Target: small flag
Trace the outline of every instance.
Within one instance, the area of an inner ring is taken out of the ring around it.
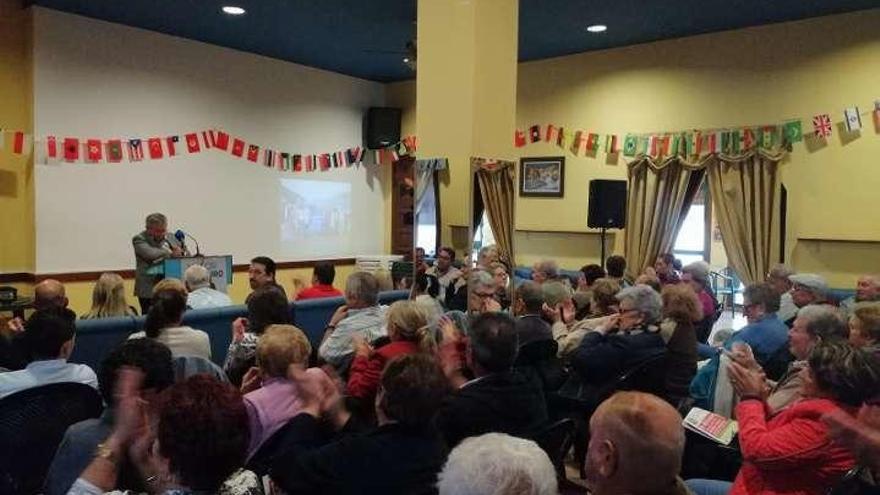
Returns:
[[[86,142],[86,147],[87,151],[86,155],[88,161],[93,163],[98,162],[102,160],[102,142],[98,139],[88,139]]]
[[[129,162],[138,162],[144,160],[143,145],[141,139],[132,139],[128,141],[128,146]]]
[[[526,139],[525,134],[524,132],[520,130],[516,130],[515,132],[515,136],[514,143],[516,148],[524,147],[526,144]]]
[[[880,100],[875,100],[874,105],[873,117],[875,129],[876,132],[880,133]]]
[[[213,131],[203,131],[201,132],[202,138],[202,143],[205,149],[209,149],[212,147],[213,137]]]
[[[197,153],[201,151],[199,142],[198,137],[196,133],[187,133],[185,137],[187,145],[187,149],[188,153]]]
[[[149,156],[151,160],[157,160],[163,158],[163,151],[160,138],[149,138],[147,142],[148,142]]]
[[[273,151],[269,149],[264,149],[264,158],[263,165],[267,167],[272,167],[274,163],[274,151]]]
[[[765,149],[771,148],[776,140],[775,135],[777,130],[775,126],[766,126],[761,129],[761,141],[760,146]]]
[[[177,155],[176,144],[179,143],[179,136],[170,136],[166,138],[166,145],[168,152],[168,157],[172,157]]]
[[[302,156],[297,154],[296,154],[294,155],[293,156],[293,167],[292,167],[294,172],[301,172],[303,167]]]
[[[545,135],[545,142],[549,142],[553,141],[554,134],[557,132],[557,128],[553,125],[552,124],[548,124],[546,128]]]
[[[832,123],[829,114],[820,114],[813,117],[813,121],[814,133],[815,137],[820,138],[827,138],[831,136],[832,132]]]
[[[303,164],[306,172],[307,171],[311,171],[313,168],[313,162],[314,158],[313,155],[306,155],[303,159]]]
[[[862,129],[862,124],[859,110],[857,106],[845,108],[844,114],[846,127],[848,132],[853,132]]]
[[[619,152],[618,145],[618,137],[615,135],[606,135],[605,144],[605,153],[610,154],[615,154]]]
[[[245,142],[238,138],[234,138],[231,150],[231,154],[237,157],[241,158],[244,153]]]
[[[624,144],[623,155],[626,157],[631,157],[635,156],[637,147],[637,137],[631,134],[627,134],[624,140]]]
[[[123,157],[123,153],[121,140],[117,139],[107,141],[106,146],[107,161],[110,163],[118,163],[122,161]]]
[[[597,152],[599,145],[599,135],[595,133],[589,133],[587,137],[586,144],[586,150],[592,152]]]
[[[682,134],[676,134],[671,136],[670,143],[669,156],[675,156],[679,155],[682,146],[682,142],[684,138]]]
[[[248,146],[247,159],[248,160],[255,163],[258,161],[259,151],[259,146],[252,144]]]
[[[13,153],[21,155],[25,152],[26,144],[26,135],[21,131],[16,131],[14,134],[13,149]]]
[[[354,152],[355,163],[360,163],[363,161],[364,149],[358,146],[359,147],[355,147]]]
[[[583,131],[576,131],[570,147],[569,151],[576,156],[578,156],[580,152],[581,146],[583,140]]]
[[[280,155],[280,169],[284,171],[289,171],[290,169],[290,154],[286,152],[281,152]]]
[[[229,144],[229,134],[222,131],[216,133],[215,145],[219,150],[227,151]]]
[[[720,150],[722,135],[721,131],[720,131],[710,133],[705,136],[705,142],[704,151],[708,153],[718,153]]]
[[[57,141],[55,136],[47,136],[47,157],[50,159],[57,159],[58,155],[57,145]]]
[[[670,135],[665,135],[657,138],[658,144],[658,156],[668,156],[669,152],[671,137]]]
[[[340,151],[335,154],[337,162],[336,166],[338,167],[342,167],[346,165],[345,161],[345,154]]]
[[[656,157],[658,153],[658,144],[657,137],[653,135],[649,135],[647,139],[647,146],[649,156]]]
[[[636,155],[643,155],[647,154],[649,147],[649,141],[648,137],[644,136],[637,137]]]
[[[530,139],[531,143],[535,143],[540,141],[541,139],[541,135],[540,126],[538,125],[533,125],[530,129]]]
[[[800,120],[793,120],[783,124],[783,132],[786,142],[791,143],[801,142],[803,138],[801,122]]]
[[[320,154],[318,158],[319,162],[319,166],[322,171],[327,171],[330,167],[330,158],[329,154],[323,153],[325,154]],[[384,150],[379,150],[382,151],[386,151]]]
[[[568,132],[562,127],[560,127],[557,133],[556,145],[563,150],[567,148],[569,140],[570,140],[571,136],[570,132]]]
[[[64,160],[70,162],[74,162],[79,160],[79,142],[77,138],[64,138]]]

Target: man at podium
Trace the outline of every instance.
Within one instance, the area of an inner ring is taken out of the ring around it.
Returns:
[[[139,301],[142,314],[146,314],[149,310],[151,303],[151,297],[153,286],[164,277],[161,271],[161,263],[164,259],[189,255],[185,246],[180,243],[167,229],[167,217],[160,213],[151,213],[145,219],[145,230],[133,237],[132,243],[136,260],[135,294]]]

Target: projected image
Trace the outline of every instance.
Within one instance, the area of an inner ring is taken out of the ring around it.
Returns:
[[[351,184],[335,182],[295,179],[282,179],[281,184],[281,236],[282,242],[298,241],[303,242],[327,241],[332,238],[347,237],[351,230]]]

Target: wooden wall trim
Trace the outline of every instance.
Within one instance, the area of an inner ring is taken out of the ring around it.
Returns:
[[[135,277],[135,270],[129,269],[111,270],[35,274],[31,273],[14,273],[0,274],[0,283],[12,283],[17,282],[36,283],[46,279],[55,279],[64,283],[73,282],[87,282],[96,281],[102,273],[109,272],[117,273],[124,278],[130,279]],[[338,266],[343,265],[352,265],[356,264],[356,258],[336,258],[334,259],[290,261],[281,261],[276,263],[278,270],[312,268],[320,261],[326,261]],[[232,272],[247,272],[250,264],[235,264]]]

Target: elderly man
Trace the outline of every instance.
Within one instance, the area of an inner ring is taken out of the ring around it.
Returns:
[[[525,281],[516,289],[513,305],[514,314],[517,318],[516,327],[520,347],[531,342],[553,338],[550,324],[544,320],[543,315],[544,296],[541,286],[531,281]]]
[[[547,422],[548,415],[541,385],[512,370],[517,355],[518,341],[514,319],[503,313],[486,313],[478,316],[470,325],[468,340],[464,342],[461,332],[448,321],[441,328],[443,340],[439,354],[442,367],[455,391],[437,412],[436,421],[437,428],[445,439],[448,447],[452,448],[465,438],[490,432],[500,432],[520,436],[529,434]],[[475,378],[469,381],[466,376],[467,368]]]
[[[809,305],[826,305],[830,304],[827,297],[828,291],[828,285],[824,278],[819,275],[810,273],[801,273],[789,276],[789,278],[792,283],[791,295],[793,304],[799,309]],[[794,317],[785,320],[786,325],[791,328],[794,322]]]
[[[477,260],[477,267],[485,269],[488,269],[489,265],[499,259],[499,255],[497,247],[494,245],[489,245],[481,248],[478,253]]]
[[[846,316],[851,315],[856,304],[862,302],[871,302],[880,301],[880,275],[863,275],[858,279],[855,295],[841,301],[840,306]]]
[[[24,368],[29,361],[28,354],[24,340],[25,320],[19,317],[15,317],[7,322],[9,335],[5,335],[0,331],[0,368],[8,370],[18,370]],[[37,312],[56,309],[64,309],[68,307],[69,301],[63,284],[56,279],[45,279],[34,286],[34,307]]]
[[[534,263],[531,277],[533,281],[539,284],[543,284],[544,282],[557,279],[559,275],[559,268],[556,262],[552,260],[544,260]]]
[[[777,264],[769,269],[767,276],[766,281],[780,297],[779,309],[777,312],[777,316],[781,321],[785,322],[794,318],[797,314],[798,307],[793,303],[791,294],[792,284],[790,278],[795,272],[785,264]]]
[[[135,281],[134,292],[139,301],[141,309],[141,314],[147,314],[151,305],[152,291],[155,284],[164,277],[157,265],[167,258],[187,256],[186,248],[174,236],[168,232],[168,222],[166,216],[160,213],[150,213],[145,220],[145,230],[131,238],[136,260]]]
[[[379,282],[372,274],[365,272],[355,272],[348,277],[344,293],[345,305],[338,308],[325,328],[325,333],[318,351],[318,356],[342,373],[346,372],[353,355],[353,344],[356,334],[368,343],[387,334],[384,324],[385,308],[378,305]]]
[[[187,306],[192,309],[201,309],[223,307],[232,305],[233,303],[228,295],[211,287],[211,280],[210,273],[203,265],[192,265],[186,269],[184,274],[185,284],[188,292],[187,301]]]
[[[468,302],[468,314],[475,315],[488,312],[501,311],[501,306],[496,297],[496,284],[492,275],[484,270],[478,269],[472,271],[469,275],[467,284]]]
[[[685,443],[685,436],[681,417],[675,409],[663,400],[653,395],[639,392],[618,392],[600,405],[590,419],[590,438],[587,450],[586,475],[587,486],[593,495],[627,495],[631,494],[682,495],[689,493],[678,476]]]

